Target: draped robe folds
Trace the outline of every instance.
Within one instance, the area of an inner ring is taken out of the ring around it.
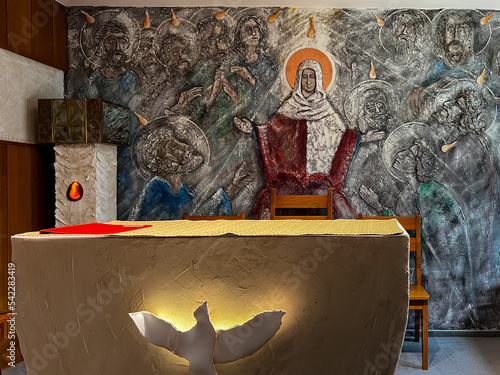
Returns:
[[[351,160],[354,154],[358,140],[358,133],[348,130],[344,132],[331,166],[330,173],[318,173],[310,175],[306,171],[307,161],[307,121],[303,119],[292,119],[278,113],[269,124],[256,127],[256,133],[263,165],[266,185],[259,195],[255,209],[256,218],[264,218],[270,205],[270,189],[275,186],[280,194],[325,194],[327,187],[334,187],[333,202],[334,216],[338,218],[345,217],[354,217],[355,213],[351,205],[341,190]]]
[[[333,187],[333,213],[335,218],[353,218],[357,215],[342,190],[345,177],[359,141],[359,133],[348,130],[327,99],[327,95],[323,88],[323,72],[320,64],[314,60],[304,60],[298,66],[291,97],[284,102],[271,122],[266,125],[256,127],[256,134],[264,170],[266,185],[257,198],[254,215],[258,218],[264,218],[268,215],[271,188],[276,187],[278,194],[291,195],[314,195],[325,194],[328,187]],[[304,96],[303,91],[302,77],[305,69],[314,71],[315,86],[313,91]]]

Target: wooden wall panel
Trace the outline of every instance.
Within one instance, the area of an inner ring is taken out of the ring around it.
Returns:
[[[32,11],[31,15],[32,23],[32,57],[41,62],[47,64],[53,64],[54,60],[53,25],[53,2],[50,0],[32,0]]]
[[[24,54],[31,54],[31,43],[32,39],[31,30],[31,0],[7,0],[7,19],[8,41],[8,45],[14,52]]]
[[[8,239],[8,222],[7,199],[7,145],[3,144],[0,144],[0,285],[2,286],[0,289],[0,313],[7,311],[7,290],[5,286],[7,285],[7,272],[9,240]]]
[[[0,1],[0,47],[6,47],[7,45],[7,5],[5,1]]]
[[[53,62],[55,67],[63,70],[67,70],[67,39],[66,12],[66,8],[62,5],[54,1],[53,8],[53,45],[54,58]]]
[[[37,145],[32,148],[32,226],[31,230],[37,230],[55,227],[55,176],[54,167],[55,155],[53,145]]]
[[[8,235],[10,236],[32,230],[32,209],[31,205],[32,199],[32,176],[30,172],[32,167],[31,163],[32,155],[31,157],[32,146],[26,145],[13,145],[9,144],[7,148],[7,182],[8,204]],[[9,260],[10,262],[11,246],[9,241]]]

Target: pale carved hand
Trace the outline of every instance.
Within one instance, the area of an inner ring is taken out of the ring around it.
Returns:
[[[238,65],[234,65],[236,66],[231,67],[231,72],[232,72],[238,75],[243,79],[250,83],[253,86],[255,86],[256,82],[255,78],[252,75],[246,68]]]
[[[219,94],[223,87],[222,80],[223,75],[222,71],[218,70],[217,70],[215,75],[214,82],[212,86],[211,93],[208,101],[208,105],[211,106],[214,102],[218,94]]]
[[[191,89],[183,92],[182,92],[178,101],[175,106],[174,106],[170,109],[175,112],[182,113],[184,112],[188,104],[195,98],[201,96],[203,92],[203,88],[201,87],[195,87]]]
[[[385,138],[385,131],[379,130],[371,130],[364,134],[362,135],[360,144],[361,143],[365,143],[377,141],[382,140]]]
[[[221,75],[222,83],[224,92],[229,96],[234,106],[237,106],[239,102],[238,95],[234,89],[229,82],[227,78],[224,74]]]
[[[237,171],[231,183],[226,192],[230,200],[233,195],[245,185],[251,181],[254,175],[247,170],[247,164],[245,160],[240,166]]]
[[[244,133],[249,134],[251,134],[253,131],[253,126],[250,120],[243,118],[234,117],[233,121],[235,125],[238,129]]]
[[[364,185],[360,185],[359,193],[361,197],[367,204],[373,208],[378,212],[382,212],[383,210],[383,206],[379,203],[379,198],[376,193],[375,193],[370,189]]]

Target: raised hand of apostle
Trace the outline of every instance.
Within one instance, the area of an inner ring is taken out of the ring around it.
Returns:
[[[374,193],[371,189],[364,185],[360,185],[359,193],[362,199],[370,206],[380,213],[384,210],[383,206],[379,203],[379,198],[376,193]]]
[[[170,109],[175,112],[182,113],[184,112],[187,106],[193,99],[202,95],[203,93],[203,88],[201,87],[195,87],[191,89],[181,93],[178,102]]]
[[[253,132],[253,126],[251,121],[246,118],[242,118],[234,117],[233,121],[235,125],[238,129],[244,133],[249,134]]]
[[[249,183],[253,178],[254,174],[247,170],[247,162],[243,161],[236,173],[229,187],[227,188],[226,193],[230,200],[241,188]]]
[[[243,79],[250,83],[253,86],[255,86],[256,82],[255,78],[252,75],[245,67],[237,65],[231,67],[231,71],[239,76]]]

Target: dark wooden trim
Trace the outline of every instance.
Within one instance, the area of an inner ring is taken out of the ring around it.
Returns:
[[[8,253],[9,246],[8,229],[7,191],[7,145],[0,142],[0,285],[2,286],[0,289],[0,312],[5,312],[7,309],[7,291],[6,287],[7,283],[7,275]]]
[[[68,70],[67,57],[67,12],[66,7],[59,3],[54,1],[53,12],[53,62],[52,66],[56,67],[62,70]]]
[[[67,70],[67,50],[66,7],[55,0],[0,0],[0,47],[20,55],[61,70]],[[3,42],[2,38],[2,30],[6,31]]]
[[[31,18],[32,20],[32,54],[33,58],[50,66],[54,61],[53,19],[54,7],[52,0],[32,0]]]
[[[0,47],[5,48],[7,45],[7,6],[6,1],[0,1]]]
[[[7,0],[7,46],[13,51],[17,53],[24,53],[31,54],[32,50],[31,45],[32,41],[31,28],[31,0]]]

